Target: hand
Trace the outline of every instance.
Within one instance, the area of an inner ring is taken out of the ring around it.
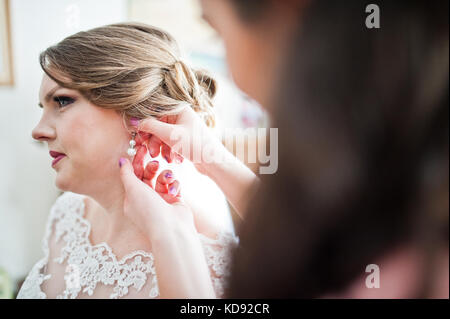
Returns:
[[[170,170],[165,170],[158,176],[154,189],[145,180],[149,177],[153,178],[157,162],[149,163],[143,171],[143,181],[137,177],[128,159],[120,158],[121,169],[120,173],[125,191],[124,206],[124,214],[140,227],[143,232],[151,242],[155,268],[157,275],[160,298],[215,298],[210,273],[200,241],[195,229],[192,211],[181,199],[179,183],[174,179],[173,174]]]
[[[195,232],[195,228],[192,211],[183,201],[180,194],[180,184],[174,177],[172,171],[168,170],[162,171],[157,178],[154,189],[152,188],[151,181],[155,175],[159,165],[156,161],[148,163],[143,173],[143,180],[139,179],[136,175],[132,166],[128,159],[122,158],[120,172],[122,182],[125,190],[124,209],[124,214],[140,227],[144,234],[146,234],[150,240],[157,239],[162,235],[167,227],[180,227]]]
[[[180,155],[191,160],[198,169],[205,160],[203,152],[208,148],[208,152],[216,152],[221,150],[222,143],[211,133],[209,129],[191,107],[187,106],[184,110],[177,115],[163,117],[159,119],[149,118],[142,120],[138,126],[138,131],[144,134],[151,134],[147,144],[149,149],[150,155],[154,157],[158,155],[160,148],[162,153],[168,162]]]
[[[188,106],[177,115],[167,117],[163,119],[148,118],[141,121],[137,127],[138,133],[146,136],[150,139],[147,144],[152,154],[159,153],[159,149],[174,152],[192,161],[199,172],[208,176],[216,183],[223,192],[228,200],[240,216],[244,217],[249,197],[245,195],[252,192],[259,179],[250,169],[227,150],[220,140],[216,138],[200,118],[191,107]]]
[[[164,159],[165,158],[168,163],[172,163],[174,161],[177,163],[183,163],[183,157],[172,150],[170,146],[163,142],[155,135],[142,131],[138,131],[136,138],[137,146],[140,143],[147,146],[149,152],[151,157],[157,157],[160,153]],[[159,122],[160,121],[173,124],[174,116],[166,116],[159,118]]]
[[[149,166],[148,164],[146,169],[144,171],[144,160],[147,153],[148,144],[151,136],[150,134],[143,132],[138,132],[135,139],[136,145],[136,153],[133,159],[132,165],[135,173],[138,178],[142,180],[150,186],[151,186],[151,182],[158,168],[159,164],[157,161],[152,161]],[[180,155],[176,155],[176,162],[180,163],[184,160]],[[164,147],[165,151],[171,152],[170,147]]]

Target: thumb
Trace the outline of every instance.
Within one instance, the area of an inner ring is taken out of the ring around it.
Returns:
[[[128,159],[124,158],[120,158],[119,160],[120,172],[120,176],[126,193],[129,194],[134,194],[136,191],[136,189],[139,185],[139,180],[134,173],[134,171],[133,167]]]
[[[175,124],[171,124],[164,122],[152,117],[141,120],[137,130],[152,134],[156,136],[167,145],[171,146],[177,141],[173,141],[171,138],[173,132],[178,126]]]
[[[119,162],[120,170],[120,174],[121,180],[123,184],[126,196],[131,200],[136,201],[144,197],[151,198],[153,202],[157,202],[161,200],[160,196],[153,189],[138,178],[134,172],[134,169],[130,161],[126,158],[120,158]]]

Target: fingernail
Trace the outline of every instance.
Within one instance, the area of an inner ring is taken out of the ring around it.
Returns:
[[[158,164],[160,163],[156,160],[152,160],[154,161],[151,161],[151,163],[155,163]]]
[[[171,188],[170,186],[169,193],[174,196],[176,195],[176,189],[173,185]]]
[[[119,167],[122,167],[123,163],[124,165],[126,161],[125,158],[120,158],[119,161]]]
[[[133,117],[133,118],[130,119],[130,123],[132,126],[136,126],[136,128],[139,124],[139,119]]]
[[[164,178],[172,178],[173,177],[172,173],[168,172],[166,172],[164,176],[166,177]]]

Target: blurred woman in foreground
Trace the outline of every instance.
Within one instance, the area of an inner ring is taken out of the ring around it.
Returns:
[[[279,169],[275,174],[262,176],[256,195],[251,197],[255,178],[222,165],[203,166],[203,172],[213,178],[245,219],[239,231],[240,246],[235,254],[228,297],[266,298],[277,297],[304,298],[327,297],[361,298],[370,297],[395,298],[448,297],[448,136],[449,132],[448,95],[448,1],[378,1],[382,28],[368,28],[365,23],[368,15],[365,2],[353,0],[343,2],[319,0],[202,0],[203,16],[218,32],[225,42],[228,63],[236,84],[269,111],[273,119],[272,126],[279,129]],[[181,127],[191,132],[195,121],[182,114],[169,124],[149,119],[140,124],[140,129],[159,137],[171,147],[170,132]],[[380,269],[380,287],[371,290],[371,282],[366,282],[366,269]],[[239,174],[248,178],[236,179]]]

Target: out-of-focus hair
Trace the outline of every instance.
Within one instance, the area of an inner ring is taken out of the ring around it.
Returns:
[[[279,169],[275,175],[262,176],[262,185],[251,204],[247,219],[239,230],[241,244],[235,254],[228,296],[240,298],[318,297],[343,290],[365,271],[365,267],[401,245],[414,245],[422,250],[425,261],[421,285],[412,297],[428,296],[437,251],[443,247],[448,249],[449,179],[449,64],[448,1],[376,1],[381,10],[381,29],[366,29],[365,1],[355,0],[341,1],[313,0],[302,14],[298,35],[292,41],[292,49],[280,78],[273,83],[280,83],[274,105],[274,126],[279,128]],[[248,5],[258,7],[255,12],[263,12],[259,2],[249,0]],[[231,0],[238,11],[247,1]],[[265,23],[253,16],[254,23]],[[252,12],[252,7],[246,7],[246,12]]]

